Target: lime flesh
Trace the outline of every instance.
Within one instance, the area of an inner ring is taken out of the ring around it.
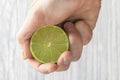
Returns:
[[[30,50],[34,58],[38,61],[42,63],[48,63],[50,62],[57,63],[59,57],[63,52],[68,50],[69,46],[69,41],[67,36],[63,29],[59,28],[61,27],[56,26],[52,26],[48,25],[49,26],[44,26],[40,28],[36,31],[34,33],[31,38],[30,43]]]

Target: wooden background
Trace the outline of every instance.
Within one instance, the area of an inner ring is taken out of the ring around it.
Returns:
[[[20,28],[26,16],[29,7],[32,0],[0,0],[0,80],[120,80],[120,14],[120,0],[103,0],[102,2],[102,6],[99,18],[96,27],[94,31],[94,35],[92,41],[86,46],[84,48],[82,56],[80,60],[76,62],[72,63],[68,71],[62,72],[57,72],[46,75],[40,73],[36,71],[29,66],[27,62],[22,60],[20,52],[19,47],[16,41],[16,34]]]

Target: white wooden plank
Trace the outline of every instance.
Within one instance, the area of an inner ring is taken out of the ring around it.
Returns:
[[[46,75],[44,75],[36,71],[29,66],[27,62],[22,60],[20,52],[19,47],[16,41],[16,34],[19,29],[24,21],[27,14],[27,12],[32,1],[33,0],[1,0],[0,5],[0,54],[0,80],[120,80],[120,31],[120,14],[119,16],[120,10],[120,0],[102,0],[102,6],[99,18],[96,27],[94,31],[94,35],[92,41],[86,46],[85,46],[80,60],[76,62],[72,63],[69,70],[64,72],[57,72]]]

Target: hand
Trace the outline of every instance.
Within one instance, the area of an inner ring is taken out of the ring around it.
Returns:
[[[35,0],[32,5],[29,11],[26,19],[22,27],[18,33],[17,35],[17,39],[23,52],[22,53],[25,59],[27,59],[32,66],[37,70],[43,73],[48,73],[56,71],[63,71],[68,69],[71,62],[74,61],[78,60],[80,58],[82,51],[83,45],[87,44],[91,40],[92,34],[92,32],[95,26],[99,13],[101,1],[99,0],[60,0]],[[61,54],[60,58],[58,60],[57,64],[51,63],[42,64],[42,63],[36,61],[32,56],[30,52],[29,45],[30,39],[34,31],[35,32],[39,27],[50,24],[51,25],[59,25],[63,24],[63,26],[68,35],[70,42],[70,51],[65,51],[65,52]],[[64,24],[62,23],[65,22]]]

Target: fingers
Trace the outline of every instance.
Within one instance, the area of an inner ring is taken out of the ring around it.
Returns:
[[[72,53],[69,51],[64,51],[66,52],[62,53],[57,63],[58,64],[50,63],[43,64],[39,62],[34,59],[27,59],[31,66],[38,71],[42,73],[47,74],[53,72],[57,70],[58,71],[64,71],[68,69],[70,64],[72,60]]]
[[[69,37],[70,45],[70,49],[72,53],[73,57],[73,61],[75,61],[79,59],[80,58],[83,46],[83,42],[82,41],[81,36],[73,24],[69,22],[67,22],[64,24],[64,28],[67,33]]]
[[[72,53],[69,51],[65,51],[65,52],[61,54],[60,58],[59,58],[57,63],[58,67],[57,71],[64,71],[68,69],[70,64],[72,60]]]
[[[88,26],[84,21],[79,21],[75,23],[75,26],[81,35],[83,42],[84,45],[88,44],[92,37],[92,31],[90,27],[89,28],[89,24]]]
[[[64,25],[65,30],[67,33],[69,37],[70,43],[70,49],[72,52],[72,53],[69,51],[63,53],[60,57],[58,61],[58,67],[57,71],[64,71],[68,69],[70,64],[72,60],[74,61],[79,59],[81,55],[83,44],[85,45],[86,44],[91,40],[92,35],[92,31],[90,27],[85,23],[83,21],[79,21],[75,23],[75,27],[72,23],[68,22],[67,21]],[[66,62],[65,61],[64,59],[66,58]],[[68,63],[66,64],[64,63]]]
[[[42,73],[46,74],[56,71],[56,70],[58,66],[57,65],[53,63],[49,63],[43,64],[39,62],[38,62],[34,59],[28,59],[28,61],[33,68]]]

